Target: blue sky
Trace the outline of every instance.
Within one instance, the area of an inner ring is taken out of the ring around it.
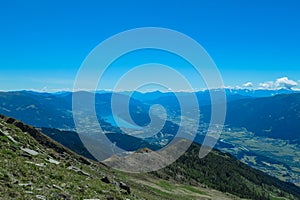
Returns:
[[[0,90],[12,90],[29,89],[53,91],[58,89],[72,89],[76,74],[82,62],[91,50],[102,41],[111,36],[125,30],[142,27],[163,27],[179,31],[193,38],[205,48],[219,68],[226,86],[235,86],[250,82],[257,87],[264,82],[276,85],[276,79],[293,81],[299,84],[300,76],[300,0],[271,0],[215,1],[187,0],[183,1],[171,0],[89,1],[32,1],[12,0],[1,2],[0,11],[1,30],[0,35]],[[278,79],[286,76],[289,79]]]

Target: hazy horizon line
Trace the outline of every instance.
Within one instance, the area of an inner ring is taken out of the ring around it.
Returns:
[[[289,89],[284,87],[276,88],[249,88],[243,87],[245,88],[239,87],[225,87],[223,88],[210,88],[212,89],[205,88],[192,91],[180,90],[173,91],[171,90],[165,91],[167,90],[162,90],[156,89],[144,91],[138,90],[121,90],[117,91],[110,89],[104,89],[94,90],[82,89],[74,91],[73,90],[63,89],[56,89],[52,90],[52,91],[48,90],[26,89],[6,90],[0,90],[0,92],[25,92],[46,93],[53,94],[58,93],[68,93],[83,92],[87,92],[94,93],[92,92],[99,93],[113,93],[111,92],[120,93],[129,93],[133,92],[146,93],[152,93],[156,92],[165,93],[193,93],[217,90],[235,90],[256,91],[278,91],[283,90],[293,92],[300,92],[300,88],[291,88]]]

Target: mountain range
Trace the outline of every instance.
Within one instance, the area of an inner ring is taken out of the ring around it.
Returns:
[[[300,94],[294,91],[286,90],[278,90],[274,91],[266,90],[259,90],[255,91],[249,90],[232,90],[226,89],[227,99],[227,109],[225,125],[238,128],[242,127],[260,136],[265,136],[273,138],[278,138],[295,142],[299,142],[299,116],[300,109],[299,105]],[[55,128],[66,130],[74,130],[75,127],[72,114],[72,93],[67,92],[55,94],[45,93],[38,93],[27,91],[21,91],[17,92],[0,92],[0,113],[17,118],[33,126]],[[148,113],[149,107],[154,104],[160,104],[167,108],[168,114],[175,116],[180,115],[180,107],[175,95],[185,96],[188,102],[190,93],[164,93],[158,92],[144,93],[134,92],[130,101],[130,109],[133,120],[139,125],[145,125],[149,123],[150,119]],[[95,96],[95,106],[98,118],[103,119],[108,118],[112,115],[110,102],[112,94],[107,92],[105,93],[97,93]],[[210,122],[210,97],[208,91],[196,93],[200,107],[204,122]],[[126,94],[117,94],[118,102],[123,102],[127,98]],[[119,105],[120,107],[127,105]],[[88,93],[83,95],[90,95]]]

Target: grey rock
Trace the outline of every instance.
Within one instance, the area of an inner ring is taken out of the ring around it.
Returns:
[[[46,197],[42,195],[36,195],[36,198],[42,200],[46,200]]]
[[[53,183],[53,188],[61,190],[62,190],[64,189],[59,186],[54,184]]]
[[[11,137],[7,131],[1,131],[0,129],[0,135],[4,135],[10,140],[14,143],[18,144],[19,143],[15,140],[14,139],[12,136]]]
[[[32,183],[30,182],[26,183],[19,183],[18,185],[23,187],[32,186]]]
[[[39,154],[37,151],[27,148],[25,148],[21,147],[21,150],[33,156],[35,156]]]
[[[85,172],[82,170],[74,166],[70,166],[66,169],[72,170],[78,173],[86,176],[90,176],[90,174],[89,174],[86,172]]]
[[[71,199],[70,195],[61,193],[60,194],[56,194],[54,195],[56,199],[60,199],[69,200]]]
[[[35,165],[39,167],[44,167],[47,166],[43,163],[36,163],[29,161],[25,161],[25,163],[31,164]]]
[[[58,165],[59,163],[60,165],[60,162],[55,160],[51,158],[45,161],[49,161],[47,162]]]

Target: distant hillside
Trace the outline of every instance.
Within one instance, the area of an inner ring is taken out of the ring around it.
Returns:
[[[72,130],[75,128],[72,111],[72,93],[53,94],[47,93],[39,93],[28,91],[19,91],[15,92],[0,92],[0,114],[13,117],[21,120],[30,125],[37,127],[43,127],[56,128],[68,130]],[[111,93],[104,93],[102,94],[96,94],[95,105],[97,114],[99,118],[111,115]],[[136,119],[138,124],[143,124],[150,120],[148,115],[143,114],[149,107],[134,99],[131,100],[130,108],[134,114],[134,119]],[[127,97],[122,94],[116,94],[116,97],[120,103],[118,106],[122,107]],[[77,94],[84,98],[92,93],[85,92],[78,92]],[[120,114],[122,114],[122,109],[120,109]],[[139,107],[140,112],[137,111]]]
[[[225,124],[229,125],[232,127],[243,127],[259,136],[264,136],[274,138],[278,138],[288,140],[295,142],[300,143],[300,93],[293,94],[288,94],[278,95],[271,97],[260,98],[250,99],[245,99],[234,101],[228,103],[226,120]],[[210,115],[210,107],[205,107],[207,108],[202,109],[202,113],[204,113],[205,121],[209,121]]]
[[[57,129],[51,128],[41,128],[41,131],[49,137],[72,150],[77,153],[88,158],[95,160],[95,159],[88,151],[85,147],[77,133],[73,131],[61,131]],[[106,133],[106,136],[110,139],[112,143],[114,143],[119,147],[125,150],[129,151],[133,151],[137,150],[141,148],[149,148],[153,150],[155,150],[159,148],[159,146],[152,144],[146,142],[141,139],[128,135],[120,133],[121,132],[117,132],[115,133]]]
[[[71,98],[68,96],[62,96],[46,93],[38,93],[27,91],[19,91],[17,92],[0,92],[0,113],[9,116],[19,119],[31,125],[38,127],[53,127],[67,129],[74,128],[74,123],[71,110],[72,110]]]

